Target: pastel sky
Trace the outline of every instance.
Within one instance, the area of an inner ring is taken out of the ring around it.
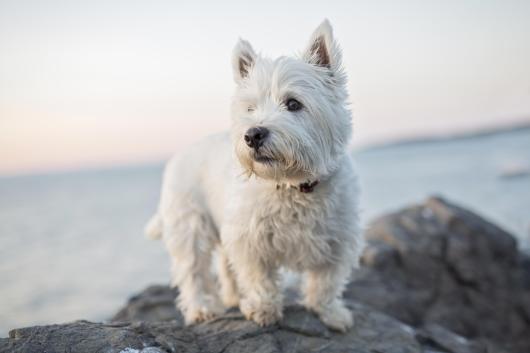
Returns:
[[[138,163],[161,160],[203,136],[228,128],[230,96],[234,87],[230,68],[231,51],[239,36],[248,39],[256,49],[270,56],[290,54],[303,49],[313,29],[327,16],[343,49],[354,116],[354,144],[359,145],[410,136],[472,130],[530,119],[530,0],[368,1],[335,0],[319,1],[186,1],[118,1],[0,0],[0,174],[12,174]]]

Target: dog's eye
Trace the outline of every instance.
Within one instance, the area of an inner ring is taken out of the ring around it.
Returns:
[[[254,106],[248,106],[247,108],[247,112],[253,112],[255,110]]]
[[[298,101],[296,99],[290,98],[292,99],[287,100],[286,105],[288,111],[292,111],[291,112],[300,110],[302,108],[302,104]]]

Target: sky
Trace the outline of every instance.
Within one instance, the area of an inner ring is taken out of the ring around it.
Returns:
[[[239,37],[249,40],[255,49],[268,56],[291,55],[304,48],[312,31],[326,17],[332,22],[337,40],[342,45],[354,120],[354,147],[420,135],[435,135],[480,129],[530,120],[530,0],[371,1],[339,0],[315,1],[182,1],[114,1],[0,0],[0,176],[161,161],[204,136],[228,129],[230,98],[234,88],[231,70],[231,51]]]

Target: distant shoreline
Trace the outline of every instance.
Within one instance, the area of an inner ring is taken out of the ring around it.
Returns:
[[[472,131],[457,132],[437,135],[427,135],[405,138],[397,138],[391,141],[370,143],[354,149],[357,152],[370,150],[383,149],[394,147],[435,143],[443,143],[461,140],[480,138],[522,131],[530,130],[530,120],[529,120],[507,125],[490,127]]]

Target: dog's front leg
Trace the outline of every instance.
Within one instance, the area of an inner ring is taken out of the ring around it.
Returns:
[[[305,307],[317,313],[325,325],[333,329],[344,332],[348,330],[353,324],[353,318],[351,313],[342,300],[342,293],[346,282],[351,272],[351,267],[347,264],[344,263],[340,264],[331,264],[317,270],[306,271],[305,284],[303,290]]]
[[[236,247],[241,251],[233,251],[229,256],[236,274],[237,282],[241,294],[240,309],[247,319],[252,320],[261,326],[273,324],[282,318],[282,307],[283,301],[281,293],[278,287],[278,281],[277,268],[266,263],[256,254],[245,253],[245,247]]]
[[[225,251],[227,250],[220,248],[218,254],[218,276],[220,287],[220,296],[223,303],[226,308],[239,307],[240,297],[233,269],[231,268],[229,260]]]

